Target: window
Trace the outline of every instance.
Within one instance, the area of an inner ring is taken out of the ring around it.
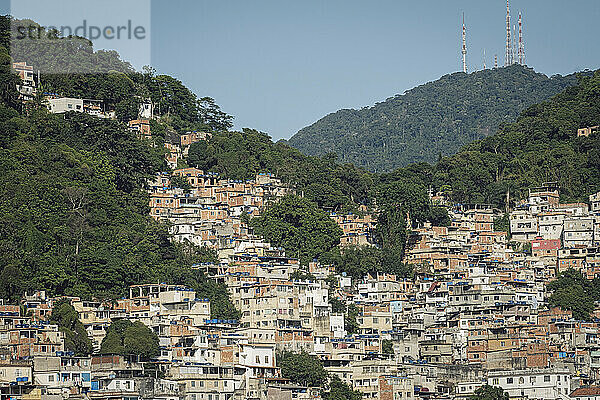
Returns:
[[[513,378],[511,377],[507,378],[506,379],[506,383],[508,384],[512,384],[513,382]]]
[[[549,375],[545,375],[544,378],[544,382],[550,382],[550,377]]]

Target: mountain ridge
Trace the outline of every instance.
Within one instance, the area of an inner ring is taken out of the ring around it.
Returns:
[[[342,162],[349,162],[375,172],[384,172],[416,162],[435,162],[441,154],[445,156],[457,153],[462,146],[495,133],[502,124],[513,122],[521,112],[529,106],[545,100],[576,83],[576,74],[547,76],[525,66],[515,65],[505,68],[484,70],[468,74],[462,72],[447,74],[436,80],[420,85],[373,105],[357,109],[342,109],[327,115],[310,125],[300,130],[286,142],[306,154],[319,155],[334,152]]]

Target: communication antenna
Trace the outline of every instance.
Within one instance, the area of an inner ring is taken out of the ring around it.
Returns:
[[[483,51],[483,70],[486,70],[486,59],[485,48]]]
[[[464,19],[464,12],[462,18],[463,19],[462,30],[462,52],[463,72],[467,74],[466,54],[467,54],[466,45],[466,29]]]
[[[523,42],[522,29],[522,16],[520,12],[519,14],[518,24],[519,28],[518,51],[518,56],[520,66],[525,64],[524,44]]]
[[[511,64],[516,64],[518,60],[517,59],[517,40],[516,29],[516,25],[513,25],[513,34],[512,39],[513,37],[512,43],[511,62]]]
[[[507,4],[506,9],[507,12],[506,17],[506,39],[505,60],[505,66],[506,66],[510,65],[511,61],[511,38],[510,19],[510,15],[509,0],[507,0]]]
[[[494,68],[497,69],[498,67],[498,57],[496,53],[494,56]]]

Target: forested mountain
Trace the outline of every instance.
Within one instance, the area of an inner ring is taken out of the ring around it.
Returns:
[[[456,202],[489,203],[499,207],[505,207],[507,191],[511,194],[511,207],[517,199],[524,198],[528,187],[551,181],[559,183],[562,202],[574,201],[587,202],[589,195],[600,190],[600,135],[594,133],[588,137],[577,137],[577,128],[600,125],[600,69],[589,76],[580,76],[576,85],[567,89],[549,100],[530,107],[523,111],[515,123],[504,126],[497,134],[468,145],[455,155],[444,158],[432,168],[423,168],[430,177],[432,186],[445,191]]]
[[[507,68],[490,69],[469,74],[453,73],[390,98],[383,102],[359,110],[344,109],[328,115],[311,125],[302,129],[287,141],[290,145],[309,155],[318,155],[335,152],[341,161],[348,162],[375,172],[391,171],[395,168],[417,162],[434,162],[442,155],[453,155],[464,145],[492,134],[504,123],[511,122],[528,106],[545,100],[576,83],[575,75],[548,77],[523,66],[515,65]]]

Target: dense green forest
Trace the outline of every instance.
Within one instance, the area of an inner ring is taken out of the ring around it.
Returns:
[[[576,137],[577,128],[600,125],[600,70],[586,76],[578,76],[578,83],[547,101],[530,107],[523,111],[515,123],[503,126],[497,134],[468,145],[455,155],[444,158],[430,169],[425,168],[422,173],[430,179],[434,188],[444,190],[455,202],[478,203],[488,203],[501,208],[506,205],[506,193],[509,192],[511,205],[525,196],[527,188],[548,181],[558,182],[562,201],[588,201],[588,196],[600,190],[600,136],[596,134],[586,137]]]
[[[333,211],[352,210],[361,204],[367,204],[371,201],[369,192],[373,184],[373,175],[350,164],[339,164],[334,154],[321,157],[309,157],[282,143],[274,143],[267,134],[251,129],[245,129],[241,132],[215,132],[210,140],[195,143],[190,146],[187,163],[205,171],[216,172],[234,179],[244,179],[253,178],[258,172],[270,172],[297,188],[299,192],[312,201],[318,204],[320,208]]]
[[[52,295],[113,298],[125,295],[128,285],[158,281],[191,286],[199,292],[199,296],[211,298],[212,316],[234,319],[239,315],[230,301],[225,287],[207,279],[203,274],[191,268],[194,263],[217,260],[214,253],[209,249],[171,243],[166,225],[155,222],[148,214],[148,197],[145,187],[147,179],[166,168],[162,148],[140,140],[119,120],[105,120],[78,113],[50,115],[38,99],[25,110],[17,99],[16,85],[18,79],[11,69],[11,59],[8,49],[10,36],[6,32],[9,19],[3,16],[0,26],[4,29],[0,37],[0,199],[0,297],[14,301],[25,291],[46,290]],[[172,121],[212,129],[214,121],[227,122],[231,118],[221,114],[214,102],[209,101],[212,112],[203,115],[202,102],[177,80],[154,76],[151,70],[144,73],[83,75],[47,76],[46,84],[64,95],[97,94],[108,102],[110,95],[116,96],[114,106],[128,97],[142,96],[147,88],[151,95],[153,86],[165,81],[175,94],[163,102],[168,114],[165,125]],[[121,84],[137,80],[147,80],[139,85]],[[76,328],[65,322],[65,328],[77,332]]]
[[[493,134],[502,123],[512,122],[526,107],[547,99],[576,83],[575,75],[548,77],[525,67],[515,65],[511,67],[485,70],[469,74],[457,73],[446,75],[437,80],[414,88],[401,95],[397,95],[373,106],[360,109],[344,109],[328,115],[311,125],[302,129],[288,140],[289,144],[307,154],[318,155],[335,152],[343,162],[348,162],[372,171],[384,172],[416,162],[435,162],[440,155],[450,155],[455,153],[464,145]]]

